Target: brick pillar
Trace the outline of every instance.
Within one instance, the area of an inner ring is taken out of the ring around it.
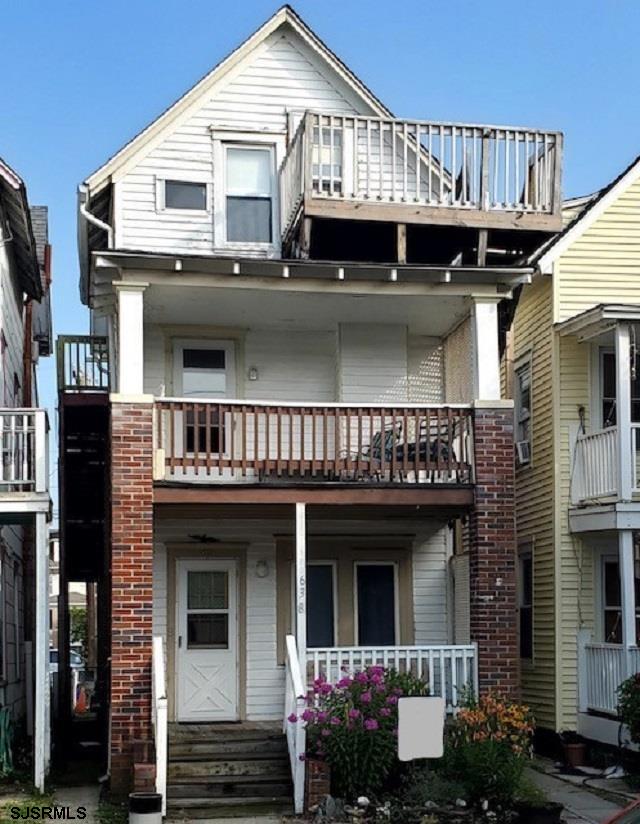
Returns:
[[[128,793],[133,783],[134,742],[151,738],[152,583],[153,541],[153,446],[152,441],[153,405],[146,403],[116,403],[112,404],[111,429],[111,609],[111,789],[116,794]]]
[[[514,465],[513,408],[497,401],[495,407],[475,408],[474,417],[475,474],[476,478],[475,505],[469,520],[470,578],[470,624],[471,638],[479,646],[479,685],[481,691],[493,690],[516,698],[519,692],[519,659],[516,586],[515,490]]]

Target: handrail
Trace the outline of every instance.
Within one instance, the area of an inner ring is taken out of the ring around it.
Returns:
[[[58,391],[63,392],[109,392],[111,387],[109,349],[107,337],[87,335],[60,335],[57,341],[57,369]]]
[[[303,722],[299,719],[305,704],[304,698],[306,690],[302,676],[295,638],[291,635],[286,635],[285,687],[284,718],[283,726],[286,736],[294,793],[294,804],[295,814],[303,813],[304,801],[305,767],[304,756],[306,748],[306,734]],[[289,721],[290,716],[296,716],[297,722]]]
[[[49,428],[47,412],[41,408],[24,408],[10,407],[0,409],[0,492],[30,492],[47,494],[49,486],[48,457],[48,436]]]
[[[427,408],[434,411],[450,409],[459,410],[472,410],[473,404],[467,403],[420,403],[399,401],[364,403],[332,402],[314,402],[271,400],[235,399],[227,399],[200,397],[161,396],[154,398],[157,403],[217,404],[221,404],[225,406],[245,406],[265,408],[278,407],[285,408],[289,407],[315,409],[321,408],[342,409],[354,410],[359,408],[366,409],[402,409],[421,410]]]
[[[154,732],[156,767],[156,792],[162,796],[162,815],[166,816],[166,795],[168,751],[168,716],[165,659],[163,640],[162,636],[153,636],[152,657],[152,717]]]

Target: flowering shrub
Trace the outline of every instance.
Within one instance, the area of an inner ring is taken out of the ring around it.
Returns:
[[[631,740],[636,744],[640,743],[640,673],[637,673],[624,681],[618,688],[618,711],[622,722],[628,726],[630,732]]]
[[[531,738],[534,728],[534,721],[527,707],[488,693],[478,699],[469,698],[460,710],[452,723],[445,751],[444,769],[449,776],[464,783],[468,799],[473,803],[485,800],[500,807],[508,807],[516,795],[531,748]]]
[[[331,765],[333,789],[338,796],[351,800],[361,795],[379,795],[397,760],[397,707],[400,696],[427,695],[426,683],[410,674],[403,674],[377,666],[372,666],[352,676],[345,675],[334,686],[322,678],[316,680],[307,698],[307,707],[299,718],[294,715],[289,718],[290,723],[304,722],[307,730],[307,757],[324,759]]]

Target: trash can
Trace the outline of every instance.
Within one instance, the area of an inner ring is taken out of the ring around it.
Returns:
[[[158,793],[146,792],[137,792],[129,794],[129,824],[162,824],[162,795]]]

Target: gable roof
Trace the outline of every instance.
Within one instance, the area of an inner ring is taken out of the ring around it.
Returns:
[[[39,299],[42,295],[42,287],[36,240],[34,236],[25,183],[19,175],[0,157],[0,199],[11,234],[13,251],[18,270],[19,283],[24,292],[32,298]]]
[[[570,245],[590,227],[616,199],[620,193],[640,176],[640,155],[614,179],[590,200],[586,199],[586,205],[566,227],[548,243],[544,244],[527,262],[537,265],[542,274],[549,274],[554,261],[564,253]]]
[[[145,148],[151,141],[161,139],[174,125],[179,118],[186,116],[208,90],[223,79],[226,74],[252,52],[261,43],[284,24],[288,24],[314,52],[328,64],[352,90],[363,101],[379,116],[392,116],[392,113],[319,37],[312,31],[290,5],[284,5],[269,19],[158,117],[134,137],[86,179],[86,185],[95,192],[108,182],[111,175]]]

